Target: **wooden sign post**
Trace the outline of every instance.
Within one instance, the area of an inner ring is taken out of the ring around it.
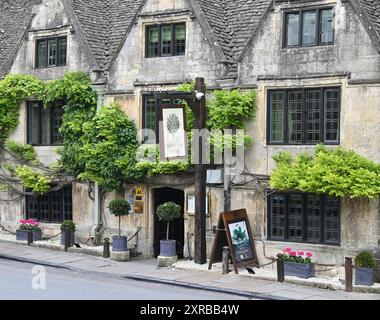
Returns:
[[[220,213],[218,223],[218,227],[215,238],[210,258],[208,269],[211,269],[213,263],[222,261],[222,251],[224,246],[228,245],[230,254],[233,264],[235,273],[238,274],[238,267],[258,267],[259,263],[254,245],[246,209],[237,210]]]

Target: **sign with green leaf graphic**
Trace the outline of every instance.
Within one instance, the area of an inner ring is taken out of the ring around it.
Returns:
[[[221,213],[219,218],[218,227],[210,259],[209,270],[213,263],[221,260],[223,246],[229,246],[229,253],[234,266],[235,273],[238,273],[238,266],[251,267],[259,265],[256,252],[254,245],[246,209],[241,209],[222,213]]]

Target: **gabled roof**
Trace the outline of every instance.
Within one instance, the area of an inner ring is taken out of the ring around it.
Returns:
[[[208,0],[196,0],[204,14],[224,54],[228,67],[225,77],[235,77],[237,74],[237,67],[242,55],[252,36],[259,28],[271,5],[274,0],[216,0],[212,1]]]
[[[107,70],[113,58],[123,44],[125,37],[129,30],[136,16],[140,10],[144,0],[65,0],[71,7],[75,15],[92,53],[98,65],[101,70]]]
[[[361,19],[374,44],[380,52],[380,0],[351,0],[351,3],[356,10],[357,10],[359,15],[362,19]]]
[[[36,7],[35,6],[40,4],[42,0],[0,0],[0,78],[8,72],[19,46],[26,31],[27,30],[36,11]]]

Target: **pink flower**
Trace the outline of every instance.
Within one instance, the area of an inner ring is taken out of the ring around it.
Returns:
[[[313,256],[312,252],[308,252],[307,251],[306,256],[310,258],[311,257]]]
[[[291,251],[289,254],[292,256],[296,256],[297,255],[296,251]]]
[[[286,247],[284,250],[284,252],[290,253],[292,250],[290,247]]]
[[[303,251],[299,251],[298,254],[300,256],[304,256],[304,252]]]

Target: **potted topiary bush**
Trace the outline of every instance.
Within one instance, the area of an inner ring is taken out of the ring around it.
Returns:
[[[109,207],[110,213],[118,217],[119,217],[118,234],[118,236],[113,236],[112,245],[112,250],[116,252],[128,251],[127,250],[127,237],[125,236],[121,236],[121,217],[129,215],[130,211],[130,206],[129,202],[123,199],[114,199],[109,203]]]
[[[283,250],[282,258],[284,261],[284,270],[285,276],[294,276],[302,278],[310,278],[315,276],[315,265],[311,261],[311,257],[313,256],[312,252],[305,252],[301,250],[297,251],[293,250],[292,248],[288,247]]]
[[[19,229],[16,230],[16,240],[23,241],[27,241],[28,237],[28,233],[30,230],[33,234],[33,241],[38,241],[42,240],[42,232],[40,228],[37,226],[39,226],[39,222],[33,219],[24,219],[19,221],[20,227],[19,225]]]
[[[176,256],[176,240],[169,240],[169,223],[175,219],[179,218],[181,215],[181,206],[173,202],[166,202],[166,203],[159,205],[157,209],[156,213],[160,221],[166,221],[167,225],[166,240],[160,240],[160,256],[167,257],[172,257]]]
[[[65,237],[66,239],[65,231],[66,227],[69,231],[69,247],[74,246],[75,235],[76,225],[72,220],[66,220],[62,222],[60,227],[61,231],[61,245],[65,245]]]
[[[370,286],[374,285],[374,276],[375,260],[371,252],[365,251],[361,251],[355,258],[355,285],[359,285]]]

